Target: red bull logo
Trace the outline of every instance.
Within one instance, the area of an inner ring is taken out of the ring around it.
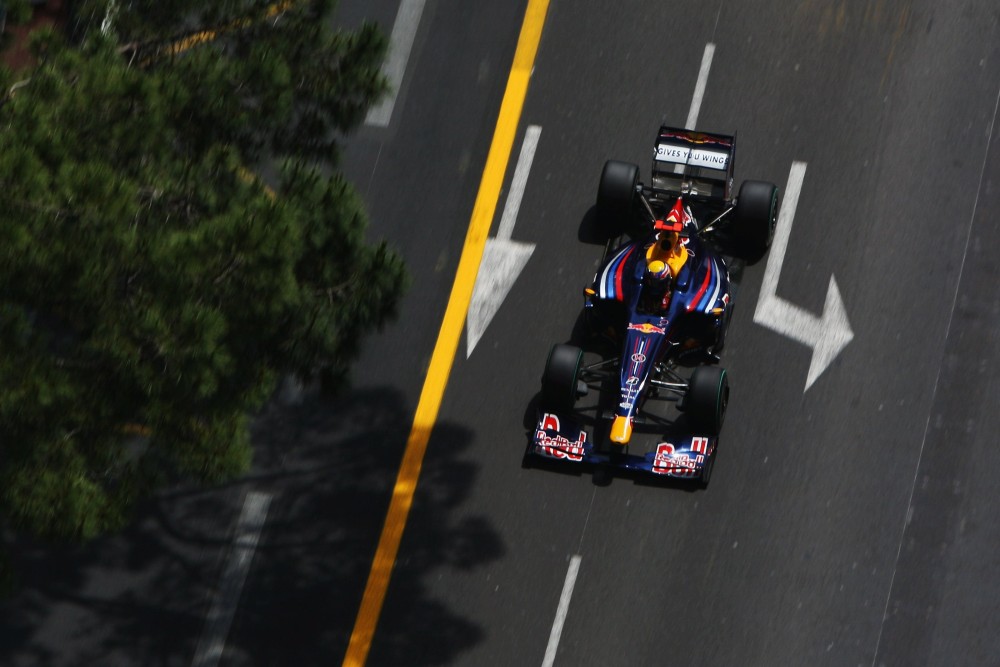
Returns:
[[[640,324],[630,323],[627,329],[638,331],[645,334],[652,334],[654,333],[662,335],[666,333],[665,329],[648,323],[644,323]]]

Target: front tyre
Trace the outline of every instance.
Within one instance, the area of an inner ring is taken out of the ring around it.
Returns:
[[[707,488],[710,482],[715,462],[716,454],[714,451],[706,460],[704,464],[700,475],[697,481],[697,486],[703,489]]]
[[[729,398],[729,384],[726,370],[716,366],[698,366],[694,371],[688,384],[688,388],[684,403],[686,412],[694,429],[701,435],[718,436],[722,426]]]
[[[556,344],[551,348],[542,377],[542,394],[543,408],[550,408],[557,411],[567,411],[572,409],[578,396],[577,387],[583,352],[579,347],[565,344]]]

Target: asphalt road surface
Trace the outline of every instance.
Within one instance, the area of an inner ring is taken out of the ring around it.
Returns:
[[[1000,657],[1000,603],[999,452],[1000,279],[993,248],[1000,247],[1000,11],[992,1],[736,2],[551,0],[492,234],[496,233],[526,127],[542,128],[511,238],[536,248],[470,356],[459,348],[423,466],[367,665],[985,665]],[[343,661],[462,248],[527,2],[426,1],[389,124],[362,128],[350,141],[343,164],[370,204],[373,237],[387,237],[407,258],[413,278],[399,322],[369,339],[346,396],[332,403],[311,394],[271,406],[256,424],[258,455],[252,476],[221,490],[176,490],[153,503],[131,530],[68,554],[42,545],[23,544],[24,587],[1,607],[0,662],[5,665],[194,665],[232,568],[233,538],[255,533],[242,512],[253,493],[271,500],[218,654],[221,665],[328,665]],[[854,338],[806,391],[811,349],[753,321],[766,263],[745,270],[723,360],[731,376],[732,395],[712,484],[704,491],[520,466],[547,348],[568,339],[602,249],[578,240],[605,158],[636,162],[647,180],[652,143],[661,118],[679,126],[689,116],[708,44],[714,45],[697,122],[698,129],[738,133],[737,179],[768,179],[784,189],[794,161],[807,165],[777,288],[780,299],[819,317],[834,275]],[[400,3],[342,2],[341,21],[377,20],[390,32]]]

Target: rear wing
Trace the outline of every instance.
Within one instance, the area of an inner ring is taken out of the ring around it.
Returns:
[[[652,171],[652,187],[654,195],[675,196],[683,195],[690,199],[705,201],[721,201],[728,202],[731,198],[735,152],[735,135],[711,133],[664,126],[660,127],[655,144]]]

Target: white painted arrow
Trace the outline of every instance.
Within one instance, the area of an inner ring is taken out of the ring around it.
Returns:
[[[469,357],[533,252],[536,245],[510,240],[541,131],[541,126],[532,125],[527,128],[500,224],[495,238],[487,239],[467,317],[467,358]]]
[[[812,348],[813,352],[804,391],[808,390],[845,346],[854,338],[835,278],[831,274],[822,317],[818,317],[776,296],[776,290],[806,169],[806,162],[793,162],[784,195],[754,317],[755,322]]]

